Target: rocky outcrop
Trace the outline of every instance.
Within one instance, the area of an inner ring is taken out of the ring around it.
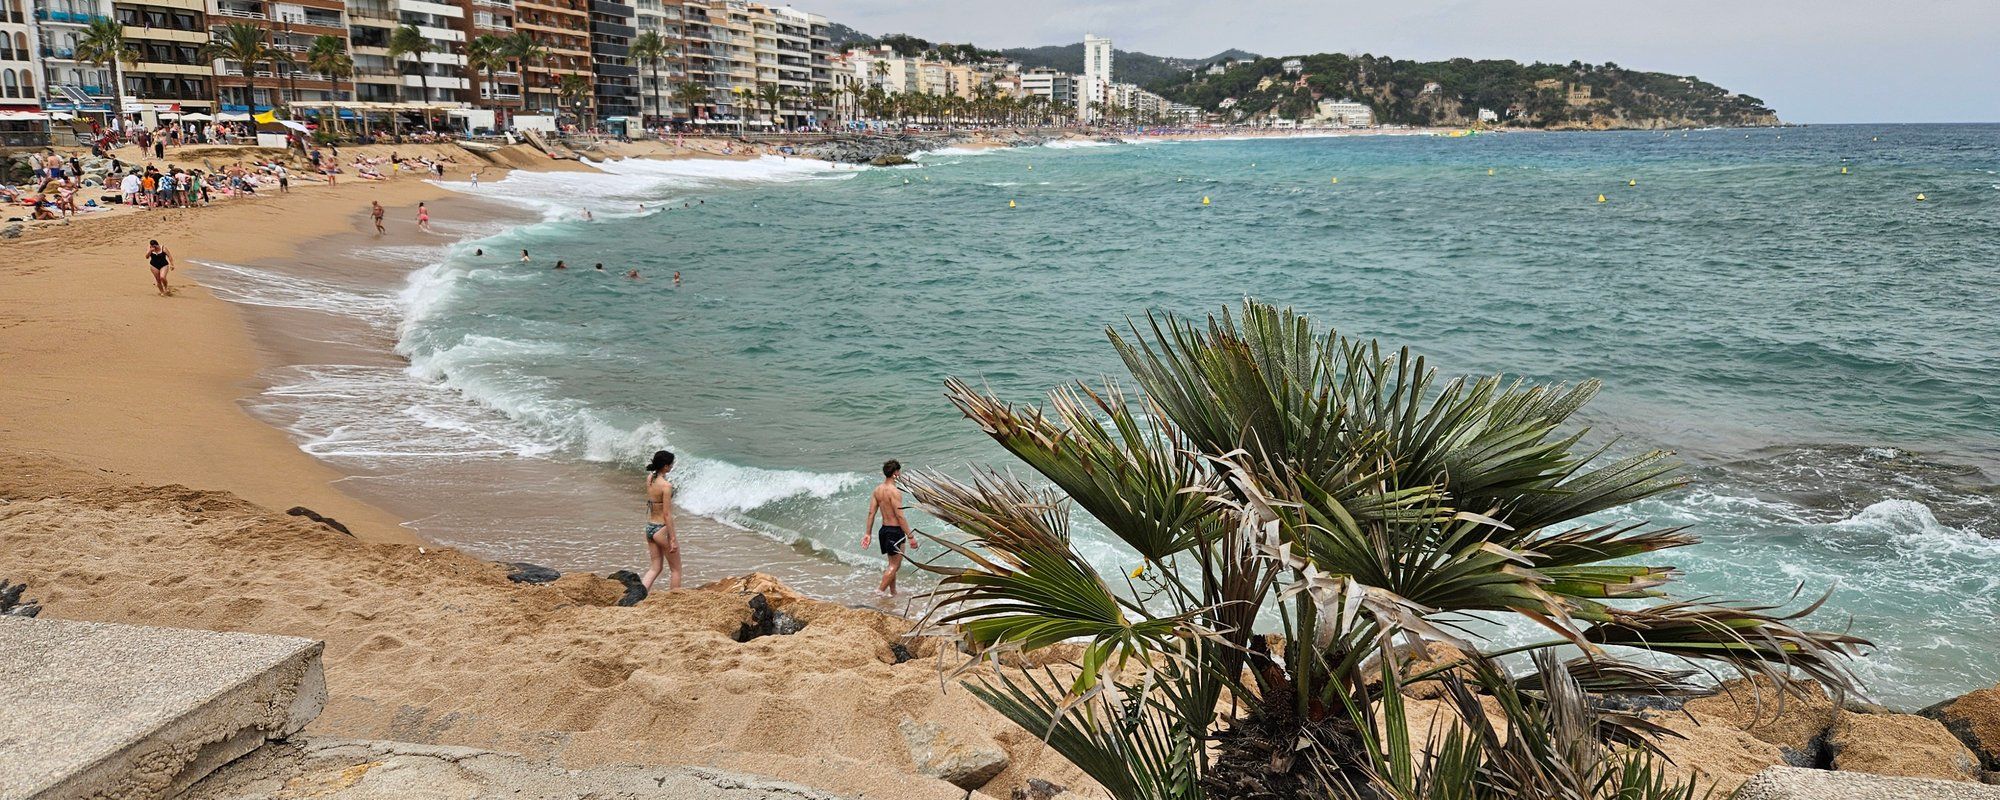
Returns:
[[[919,773],[938,778],[968,791],[977,790],[1005,771],[1010,763],[1006,751],[993,742],[977,742],[943,733],[933,721],[920,723],[906,718],[899,725],[911,758]]]
[[[5,580],[0,580],[0,616],[29,617],[36,617],[42,608],[34,601],[22,599],[26,588],[26,584],[11,584]]]
[[[737,642],[747,642],[766,636],[795,634],[806,627],[806,623],[794,616],[774,607],[762,593],[751,595],[748,604],[751,614],[749,621],[741,623],[735,638]]]
[[[352,536],[351,532],[344,524],[333,518],[324,516],[302,506],[294,506],[286,511],[287,515],[305,518],[340,533]]]
[[[1683,713],[1669,712],[1652,720],[1678,735],[1661,737],[1655,741],[1677,775],[1694,783],[1697,797],[1712,788],[1717,798],[1725,798],[1752,776],[1770,767],[1784,765],[1788,762],[1781,748],[1734,727],[1712,719],[1705,725]]]
[[[1892,776],[1978,782],[1981,776],[1980,764],[1972,752],[1938,722],[1922,716],[1900,714],[1844,714],[1834,726],[1828,740],[1832,766],[1835,770],[1861,772]]]
[[[1702,725],[1721,725],[1734,728],[1780,748],[1788,765],[1802,767],[1823,766],[1827,734],[1840,710],[1818,684],[1794,684],[1782,687],[1762,678],[1755,680],[1738,679],[1725,682],[1716,695],[1688,701],[1684,707],[1687,714]]]
[[[562,576],[560,572],[552,568],[525,562],[509,562],[505,564],[509,569],[507,577],[509,581],[517,583],[539,584],[550,583],[559,580]]]
[[[2000,685],[1975,691],[1921,710],[1919,714],[1939,721],[1958,739],[1973,751],[1986,770],[2000,771]]]

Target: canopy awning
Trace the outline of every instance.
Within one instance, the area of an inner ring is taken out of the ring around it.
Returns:
[[[199,112],[184,114],[181,118],[184,121],[211,121],[215,117]]]
[[[239,113],[224,113],[216,115],[216,119],[221,121],[238,122],[248,121],[252,118],[249,114]]]

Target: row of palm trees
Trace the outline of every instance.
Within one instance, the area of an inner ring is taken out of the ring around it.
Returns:
[[[257,69],[297,64],[339,86],[345,80],[351,93],[356,66],[345,39],[332,35],[317,35],[300,57],[273,45],[269,29],[247,23],[230,23],[215,30],[209,43],[203,46],[202,57],[241,63],[248,103],[255,110]],[[139,62],[138,44],[127,37],[123,24],[101,17],[92,21],[74,49],[78,60],[111,70],[117,111],[123,118],[123,67]],[[491,85],[496,72],[544,62],[551,55],[549,46],[523,31],[507,36],[482,35],[469,42],[465,51],[469,66],[485,75]],[[389,60],[414,66],[427,98],[430,93],[429,72],[423,68],[423,57],[441,49],[412,25],[402,25],[391,32],[386,48]],[[592,93],[589,80],[578,75],[565,75],[556,87],[561,98],[580,110]]]

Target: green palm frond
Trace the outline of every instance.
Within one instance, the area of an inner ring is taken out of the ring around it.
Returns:
[[[1830,595],[1830,591],[1792,614],[1774,614],[1781,606],[1750,604],[1714,604],[1697,601],[1676,601],[1639,609],[1604,608],[1602,618],[1583,631],[1584,639],[1594,644],[1635,648],[1697,661],[1721,662],[1749,676],[1764,676],[1783,684],[1794,669],[1837,693],[1859,692],[1859,686],[1844,660],[1858,655],[1870,642],[1847,633],[1803,630],[1790,623],[1814,614]]]
[[[1083,388],[1056,391],[1051,398],[1058,421],[1044,416],[1040,409],[1013,407],[954,379],[947,382],[947,397],[1001,445],[1044,476],[1145,559],[1157,562],[1194,545],[1216,521],[1207,498],[1220,485],[1201,463],[1183,457],[1187,444],[1154,414],[1141,420],[1113,385],[1098,393]]]

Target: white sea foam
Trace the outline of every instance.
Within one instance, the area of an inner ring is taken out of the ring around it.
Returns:
[[[1039,146],[1051,149],[1072,149],[1098,147],[1110,147],[1116,144],[1085,139],[1060,139],[1048,141]]]
[[[328,281],[261,270],[224,262],[192,261],[207,272],[203,284],[226,300],[247,305],[304,310],[358,318],[381,330],[392,330],[400,308],[394,293],[339,284]]]

